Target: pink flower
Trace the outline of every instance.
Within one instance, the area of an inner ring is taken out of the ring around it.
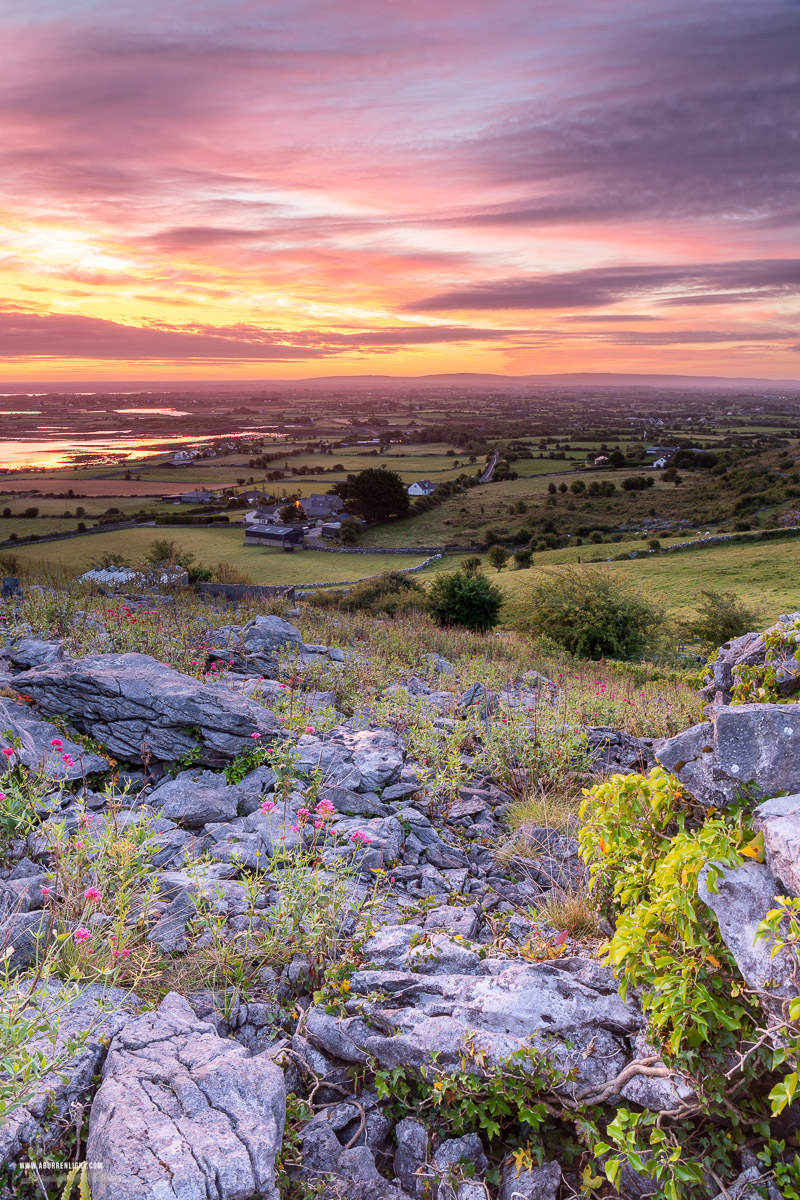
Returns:
[[[306,726],[304,732],[308,734],[313,734],[315,731],[315,727],[313,726]]]
[[[86,927],[80,927],[74,931],[73,937],[75,942],[79,944],[85,943],[87,941],[91,939],[91,933]]]
[[[331,814],[335,812],[335,807],[329,799],[322,799],[317,804],[316,809],[318,813],[327,814]]]
[[[249,736],[254,739],[259,739],[261,735],[260,734],[259,732],[254,732]]]
[[[372,839],[362,832],[360,831],[354,831],[350,836],[350,840],[355,843],[364,845],[371,844]]]
[[[2,792],[0,792],[0,802],[1,802],[6,799],[6,793]]]
[[[85,826],[90,826],[93,822],[93,816],[90,814],[83,813],[80,818],[80,823]]]
[[[2,750],[2,754],[8,757],[13,756],[14,752],[13,748],[5,748]]]
[[[299,808],[298,811],[298,817],[305,819],[310,815],[310,811],[306,808]]]
[[[87,888],[84,893],[84,898],[91,901],[101,901],[101,893],[97,888],[92,886]]]
[[[76,841],[75,845],[77,849],[81,850],[85,847],[85,843],[82,841]]]
[[[290,830],[295,833],[296,833],[300,832],[301,828],[302,827],[298,824],[294,824],[290,825]]]
[[[46,887],[42,886],[41,889],[41,893],[44,897],[48,897],[52,894],[52,890],[50,887]]]
[[[122,957],[125,958],[129,958],[131,953],[130,949],[126,948],[123,948],[121,952]]]
[[[320,829],[324,827],[324,820],[315,820],[313,823],[315,829]]]
[[[274,810],[276,806],[275,801],[267,800],[261,803],[260,809],[262,813],[266,813],[270,812]]]
[[[282,723],[286,723],[288,718],[285,716],[280,716],[278,720]]]
[[[55,738],[50,741],[50,745],[58,749],[63,749],[63,743],[61,739]]]

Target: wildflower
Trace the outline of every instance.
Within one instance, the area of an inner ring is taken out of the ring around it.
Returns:
[[[92,886],[87,888],[84,892],[84,898],[91,901],[101,901],[101,893],[97,888]]]
[[[5,748],[2,750],[2,754],[8,757],[13,756],[14,752],[13,748]]]
[[[350,841],[355,843],[364,845],[371,844],[372,839],[361,831],[354,831],[350,836]]]
[[[270,800],[266,800],[260,805],[260,809],[262,813],[266,813],[270,812],[274,810],[276,806],[275,802]]]
[[[74,931],[73,938],[77,944],[82,944],[91,939],[91,933],[86,927],[79,927]]]
[[[282,723],[286,723],[287,721],[287,717],[285,716],[280,716],[278,720]]]
[[[317,804],[316,809],[318,813],[327,814],[331,814],[335,812],[335,807],[329,799],[322,799]]]
[[[0,792],[0,802],[1,802],[6,799],[6,793],[2,792]]]
[[[315,829],[320,829],[324,827],[324,820],[315,820],[313,823]]]
[[[93,817],[91,814],[83,813],[80,818],[80,823],[85,826],[90,826],[93,822]]]
[[[77,849],[81,850],[85,847],[85,843],[82,841],[76,841],[75,845]]]
[[[302,827],[298,824],[294,824],[290,825],[290,830],[295,833],[296,833],[300,832],[301,828]]]
[[[50,741],[50,745],[59,750],[63,748],[63,740],[55,738]]]
[[[261,735],[260,734],[259,732],[254,732],[250,735],[252,739],[259,739]]]
[[[52,893],[52,888],[43,886],[40,890],[41,890],[41,894],[45,897],[49,897]]]
[[[315,731],[315,727],[313,726],[306,726],[304,732],[308,734],[313,734]]]

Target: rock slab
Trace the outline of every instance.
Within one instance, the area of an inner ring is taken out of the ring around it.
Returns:
[[[204,684],[141,653],[96,656],[38,667],[17,676],[14,684],[33,699],[45,714],[64,714],[80,731],[91,735],[118,759],[141,764],[147,755],[160,762],[170,762],[200,751],[197,761],[205,765],[218,765],[253,745],[252,734],[258,732],[262,744],[283,735],[282,726],[271,711],[219,684]]]
[[[274,1178],[275,1160],[281,1145],[285,1115],[285,1092],[282,1072],[267,1054],[251,1057],[241,1044],[220,1038],[211,1025],[198,1020],[185,999],[171,992],[157,1009],[131,1021],[111,1042],[101,1085],[92,1107],[86,1160],[99,1165],[89,1172],[93,1200],[250,1200],[255,1194],[265,1200],[279,1200]]]

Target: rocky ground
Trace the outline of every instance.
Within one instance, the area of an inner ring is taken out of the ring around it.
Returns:
[[[316,1196],[377,1200],[549,1200],[576,1194],[658,1195],[649,1179],[627,1166],[613,1190],[572,1151],[512,1154],[498,1135],[515,1102],[532,1134],[544,1119],[556,1126],[590,1110],[612,1116],[621,1103],[672,1122],[693,1109],[693,1080],[648,1043],[646,1012],[635,989],[622,996],[611,968],[596,957],[608,920],[579,933],[560,920],[557,902],[586,896],[588,877],[574,826],[526,823],[508,849],[506,817],[516,798],[498,782],[482,740],[511,715],[529,729],[558,703],[558,685],[538,672],[525,672],[503,689],[448,687],[452,664],[435,654],[415,674],[385,681],[384,697],[428,711],[434,731],[470,730],[458,753],[466,782],[447,797],[434,788],[405,731],[368,704],[345,717],[324,684],[351,652],[307,643],[286,618],[264,616],[210,630],[206,669],[225,663],[225,683],[203,682],[142,653],[108,653],[76,658],[58,638],[9,637],[0,657],[0,745],[10,779],[25,780],[34,817],[9,826],[0,883],[0,946],[13,980],[33,980],[32,1008],[60,1014],[55,1043],[39,1025],[32,1032],[57,1068],[40,1074],[0,1130],[0,1154],[7,1165],[48,1155],[77,1125],[77,1155],[88,1163],[93,1200],[242,1200]],[[705,722],[660,743],[605,726],[583,728],[585,770],[596,778],[666,767],[699,807],[722,809],[751,784],[764,855],[703,882],[702,894],[748,986],[774,1007],[798,995],[794,959],[755,939],[758,925],[780,894],[800,896],[800,710],[791,702],[732,706],[727,676]],[[763,1171],[744,1154],[721,1189],[707,1175],[704,1195],[742,1196]],[[304,725],[286,720],[286,694],[302,705]],[[3,1195],[27,1195],[17,1167]],[[518,1099],[538,1079],[540,1109]],[[139,864],[138,875],[119,866],[120,845]],[[782,1195],[766,1171],[761,1195]],[[312,665],[314,685],[293,682]],[[35,972],[49,952],[54,970]]]

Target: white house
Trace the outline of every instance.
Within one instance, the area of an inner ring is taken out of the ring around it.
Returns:
[[[419,480],[412,483],[407,490],[409,496],[415,497],[430,496],[436,489],[436,484],[428,480]]]

